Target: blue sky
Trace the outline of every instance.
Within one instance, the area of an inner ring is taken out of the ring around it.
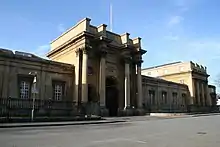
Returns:
[[[218,18],[220,13],[220,0],[140,0],[136,1],[132,0],[78,0],[64,0],[60,1],[48,0],[41,1],[33,0],[0,0],[0,47],[30,52],[43,56],[49,49],[49,42],[83,18],[88,17],[92,19],[92,24],[97,25],[104,23],[109,25],[109,4],[112,3],[113,7],[113,31],[119,33],[129,32],[133,38],[139,36],[142,38],[142,47],[148,51],[144,57],[143,67],[147,67],[177,61],[187,61],[191,60],[207,66],[208,72],[211,76],[209,79],[212,84],[220,72],[218,65],[220,62],[220,19]]]

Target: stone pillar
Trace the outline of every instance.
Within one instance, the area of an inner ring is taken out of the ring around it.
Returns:
[[[85,49],[83,50],[82,63],[82,94],[81,92],[82,96],[82,103],[84,104],[88,102],[88,80],[87,82],[88,75],[87,70],[88,72],[88,57],[87,50]]]
[[[211,106],[212,104],[212,100],[211,99],[213,98],[211,98],[208,86],[208,82],[205,83],[206,94],[205,92],[206,97],[206,101],[208,106]]]
[[[140,108],[141,110],[142,106],[142,96],[143,98],[142,93],[142,83],[141,68],[141,63],[143,62],[139,61],[137,65],[137,83],[138,97],[138,103],[137,101],[138,108]]]
[[[188,105],[188,104],[195,104],[195,102],[197,97],[196,97],[196,90],[198,90],[196,89],[196,82],[195,79],[192,79],[192,95],[190,94],[191,97],[193,97],[193,98],[191,102],[191,99],[189,99],[189,100],[187,99],[187,101],[188,103],[186,105]],[[193,101],[193,102],[192,101]]]
[[[102,52],[101,54],[100,63],[100,69],[99,73],[100,71],[99,78],[99,90],[100,102],[100,106],[105,108],[106,106],[105,107],[106,94],[105,89],[106,91],[106,60],[105,58],[106,52]]]
[[[125,109],[130,107],[130,65],[127,61],[125,64],[125,94],[124,94],[125,96],[124,103],[125,101],[124,108]]]
[[[78,104],[79,100],[79,61],[80,63],[79,58],[79,50],[76,50],[76,55],[75,70],[75,93],[74,98],[77,104]]]
[[[205,94],[204,89],[204,83],[202,81],[201,85],[201,89],[202,97],[203,105],[204,107],[207,103],[207,99],[205,99],[205,95],[203,94]]]
[[[200,102],[200,86],[199,81],[196,81],[197,93],[197,102],[199,106],[202,105],[202,102]]]

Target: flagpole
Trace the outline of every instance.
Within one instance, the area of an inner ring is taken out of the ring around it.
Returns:
[[[112,3],[110,3],[110,30],[112,33],[112,25],[113,21],[112,8]]]

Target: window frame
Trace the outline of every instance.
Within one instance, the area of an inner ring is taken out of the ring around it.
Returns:
[[[172,92],[173,102],[173,104],[177,105],[178,103],[178,93],[176,92]],[[177,97],[174,97],[175,96]]]
[[[31,99],[32,98],[31,94],[32,96],[32,91],[31,93],[33,82],[34,76],[32,75],[18,75],[17,78],[18,78],[17,82],[18,92],[18,97],[22,99]],[[23,82],[29,82],[30,84],[29,85],[29,89],[28,98],[21,98],[21,89],[20,85],[21,87],[21,82],[25,81]]]
[[[155,96],[155,90],[149,90],[148,92],[150,100],[150,104],[155,105],[156,105]]]
[[[167,92],[166,91],[162,91],[161,95],[162,93],[162,104],[167,104],[168,102],[168,98],[167,100],[168,96],[167,98]]]
[[[52,80],[52,99],[56,101],[61,101],[65,100],[65,95],[66,91],[65,93],[66,87],[65,88],[66,82],[61,80]],[[61,91],[62,94],[60,99],[55,98],[55,87],[56,85],[60,85],[62,88],[62,93]]]

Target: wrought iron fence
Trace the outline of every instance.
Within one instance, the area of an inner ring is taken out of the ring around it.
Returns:
[[[66,116],[77,115],[77,110],[78,108],[76,103],[71,101],[57,101],[50,99],[35,99],[33,102],[33,99],[29,99],[11,98],[0,98],[0,117],[3,118],[7,119],[11,119],[14,117],[25,117],[30,118],[32,113],[33,107],[34,105],[34,116],[37,117],[44,116],[48,117],[55,116]]]

